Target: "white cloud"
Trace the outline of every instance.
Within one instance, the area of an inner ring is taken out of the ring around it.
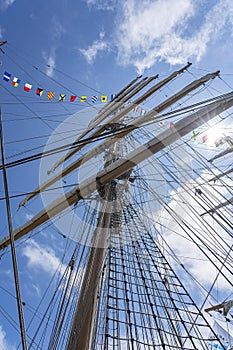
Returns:
[[[48,56],[43,50],[42,55],[43,57],[46,62],[47,67],[46,72],[46,73],[49,77],[53,77],[54,73],[54,69],[56,68],[56,63],[55,59],[56,57],[55,48],[53,48]]]
[[[28,267],[37,270],[42,270],[52,275],[56,272],[59,266],[60,266],[60,272],[63,273],[65,269],[65,265],[61,264],[60,260],[56,255],[53,249],[47,246],[40,246],[35,240],[31,239],[29,243],[22,249],[22,255],[26,257],[28,260]]]
[[[202,13],[203,20],[199,26],[195,25],[195,16],[201,16],[201,12],[200,1],[188,0],[157,0],[152,1],[146,0],[139,2],[134,0],[125,1],[122,10],[122,15],[118,17],[115,43],[118,50],[118,60],[120,64],[128,65],[132,64],[136,67],[138,72],[142,73],[144,69],[152,67],[155,63],[162,60],[172,65],[184,63],[191,59],[200,60],[204,55],[211,40],[215,40],[220,38],[226,28],[227,24],[231,27],[227,29],[232,32],[233,16],[233,2],[230,0],[220,0],[213,6],[208,11],[206,16]]]
[[[52,17],[52,32],[51,30],[52,37],[54,40],[58,40],[60,39],[62,35],[66,33],[66,29],[64,27],[60,22],[56,16]]]
[[[82,0],[90,7],[95,7],[99,10],[108,10],[106,11],[113,10],[115,8],[118,2],[117,0]]]
[[[89,64],[93,63],[97,55],[100,51],[107,50],[109,49],[109,46],[107,42],[103,40],[104,38],[104,32],[101,32],[99,36],[100,37],[99,40],[93,41],[95,42],[86,49],[80,49],[80,51],[86,59]]]
[[[35,240],[31,239],[22,250],[22,255],[28,259],[27,266],[30,272],[35,271],[41,273],[41,276],[44,276],[43,272],[44,272],[52,276],[57,272],[60,276],[64,276],[65,270],[67,269],[67,265],[63,264],[60,260],[56,255],[54,250],[48,246],[43,246],[38,244]],[[80,266],[76,272],[71,276],[70,286],[75,285],[77,289],[80,288],[84,274],[84,267]],[[37,279],[36,284],[32,283],[33,290],[40,296],[41,292],[39,282]],[[66,286],[64,284],[60,287]],[[64,282],[65,283],[66,279],[65,278]],[[68,277],[68,275],[65,276]]]
[[[54,70],[56,67],[56,52],[58,45],[59,40],[61,39],[62,35],[66,33],[66,29],[65,28],[61,23],[56,16],[53,16],[51,20],[51,27],[50,32],[51,30],[51,37],[54,43],[50,50],[49,54],[45,51],[42,52],[42,55],[45,61],[47,66],[46,73],[49,77],[53,77],[54,75]]]
[[[0,349],[3,350],[15,350],[15,347],[11,346],[7,341],[6,338],[6,334],[1,325],[0,326]]]
[[[144,0],[140,1],[134,0],[129,0],[124,2],[116,1],[115,2],[102,0],[84,0],[89,7],[94,7],[99,10],[114,10],[116,14],[114,32],[110,33],[111,37],[111,41],[97,40],[86,49],[80,50],[90,64],[94,62],[98,52],[109,48],[115,46],[117,53],[117,60],[119,64],[124,66],[131,65],[135,66],[139,74],[155,65],[157,62],[164,61],[171,65],[183,64],[189,61],[194,61],[199,62],[204,56],[208,52],[208,48],[214,43],[223,39],[226,32],[233,36],[233,0],[216,0],[212,2],[200,0]]]
[[[40,297],[41,296],[41,292],[39,286],[38,286],[34,284],[32,284],[32,288],[35,290],[36,294]]]
[[[2,10],[6,10],[9,6],[13,5],[13,3],[17,0],[1,0],[0,5],[0,6]]]

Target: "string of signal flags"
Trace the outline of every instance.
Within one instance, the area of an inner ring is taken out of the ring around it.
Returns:
[[[89,96],[83,95],[79,97],[76,95],[69,95],[69,102],[75,102],[78,98],[80,102],[89,102],[93,103],[99,102],[106,103],[108,99],[107,95],[103,95],[99,96],[95,95]],[[21,79],[15,76],[13,77],[11,73],[5,71],[3,75],[3,79],[6,83],[11,81],[13,87],[17,88],[21,83]],[[233,148],[233,142],[232,138],[224,136],[226,137],[221,137],[216,139],[214,143],[216,147],[223,145],[226,141],[228,144],[228,148]],[[52,101],[55,97],[55,91],[47,91],[39,87],[36,87],[35,94],[40,97],[47,92],[47,99]],[[134,111],[141,116],[145,114],[147,111],[139,106],[135,106]],[[25,92],[29,93],[32,89],[32,84],[27,82],[23,84]],[[191,135],[191,140],[194,141],[199,137],[199,131],[194,130]],[[58,97],[58,101],[64,101],[67,97],[65,93],[60,93]],[[208,139],[208,135],[204,135],[202,138],[202,143],[205,143]],[[166,122],[164,119],[158,122],[160,126],[163,126]],[[111,94],[110,101],[114,98],[115,94]],[[171,122],[169,126],[171,128],[175,125]]]
[[[108,99],[108,95],[100,95],[102,96],[93,95],[91,96],[83,95],[79,97],[76,95],[71,95],[67,98],[69,98],[69,102],[73,102],[77,101],[77,97],[79,100],[79,102],[90,102],[94,104],[95,103],[100,101],[102,103],[106,103]],[[15,76],[12,76],[12,74],[6,71],[5,71],[3,75],[3,80],[6,82],[11,82],[13,87],[17,88],[21,83],[21,79]],[[38,87],[37,87],[35,91],[35,94],[40,97],[46,93],[47,93],[47,99],[52,101],[55,97],[55,92],[53,91],[45,91],[45,89]],[[32,90],[32,84],[31,84],[27,82],[23,83],[24,91],[28,93]],[[60,93],[58,97],[58,101],[64,101],[67,97],[67,95],[63,93]],[[110,100],[114,99],[115,94],[111,94]]]

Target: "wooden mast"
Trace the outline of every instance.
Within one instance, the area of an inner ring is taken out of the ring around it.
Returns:
[[[109,245],[109,241],[112,217],[113,202],[116,198],[117,194],[116,184],[114,181],[104,186],[104,192],[100,195],[104,200],[101,206],[97,226],[94,232],[92,243],[83,279],[83,284],[81,289],[77,307],[76,308],[68,343],[66,350],[79,350],[77,349],[89,350],[91,347],[97,303],[98,291],[100,286],[102,273],[107,250]],[[119,156],[117,142],[111,146],[109,151],[105,158],[105,169],[108,164],[114,163]]]
[[[8,221],[9,237],[11,248],[12,263],[13,267],[15,285],[18,314],[20,327],[20,331],[22,344],[22,349],[27,350],[27,346],[26,331],[25,327],[23,310],[22,305],[22,300],[21,296],[19,276],[17,260],[16,251],[14,242],[13,225],[12,220],[10,203],[8,185],[7,175],[5,165],[5,155],[3,135],[2,125],[2,121],[1,108],[0,111],[0,143],[1,153],[3,172],[3,178],[6,201],[7,217]],[[1,47],[1,42],[0,45]]]
[[[189,116],[186,117],[174,124],[174,127],[165,130],[145,144],[139,147],[132,152],[128,154],[126,158],[118,160],[96,175],[91,176],[66,194],[66,195],[59,198],[42,210],[28,222],[13,231],[15,240],[19,239],[29,232],[46,222],[70,206],[78,202],[82,197],[84,198],[88,196],[98,188],[99,184],[105,185],[121,175],[132,169],[136,165],[170,145],[185,135],[191,132],[198,127],[207,122],[222,112],[233,106],[233,92],[228,95],[228,98],[219,99]],[[9,235],[0,241],[0,250],[3,249],[9,245]]]
[[[87,350],[90,348],[94,325],[94,320],[97,302],[97,295],[105,258],[111,223],[111,213],[104,208],[112,201],[111,185],[111,181],[123,174],[129,171],[136,165],[160,151],[197,127],[205,123],[223,111],[233,106],[233,92],[226,98],[212,103],[180,121],[175,124],[173,128],[164,131],[145,144],[139,147],[132,152],[124,159],[120,159],[107,166],[96,175],[92,176],[71,191],[67,193],[65,197],[60,197],[40,212],[34,218],[24,225],[13,232],[15,240],[21,237],[50,219],[71,205],[77,202],[84,197],[92,193],[99,186],[103,186],[108,194],[107,201],[103,204],[97,227],[93,236],[93,246],[90,251],[84,278],[84,287],[81,289],[79,301],[75,313],[73,323],[67,347],[67,350]],[[154,117],[162,110],[168,107],[171,103],[184,96],[195,88],[203,84],[206,81],[200,78],[195,84],[191,84],[158,106],[140,119],[130,130],[131,131],[139,127],[138,126]],[[0,250],[9,245],[9,237],[5,237],[0,243]],[[205,77],[207,80],[217,76],[219,71]],[[120,139],[127,134],[127,129],[120,135]],[[109,122],[117,120],[114,115]],[[102,229],[109,233],[102,235]],[[102,129],[97,132],[101,133]]]
[[[187,68],[191,66],[191,63],[189,63],[179,70],[175,72],[154,86],[150,89],[144,94],[135,101],[134,104],[129,105],[128,107],[121,112],[115,113],[127,101],[143,89],[150,82],[159,77],[157,75],[148,79],[138,87],[132,91],[129,95],[125,95],[119,100],[118,98],[117,102],[110,106],[110,108],[103,112],[100,109],[99,116],[91,123],[89,128],[77,138],[75,142],[80,140],[90,132],[93,128],[98,126],[100,122],[104,120],[113,113],[113,117],[108,120],[108,123],[116,122],[118,120],[124,115],[133,109],[135,105],[142,103],[145,99],[152,95],[156,91],[157,91],[166,84],[180,74],[184,72]],[[48,173],[50,174],[53,171],[61,164],[82,148],[82,146],[78,146],[72,150],[59,160],[51,169]],[[104,127],[99,127],[91,137],[99,135],[104,129]]]
[[[111,214],[107,212],[103,205],[100,211],[102,211],[98,221],[98,225],[94,233],[94,245],[98,246],[91,247],[83,279],[83,285],[81,289],[77,307],[76,308],[73,320],[68,343],[66,350],[89,350],[91,345],[92,338],[94,327],[94,322],[97,305],[98,292],[100,284],[103,267],[106,254],[111,218]]]
[[[125,101],[126,102],[135,95],[143,89],[147,85],[152,81],[157,78],[158,78],[158,75],[155,76],[148,79],[147,77],[143,79],[142,80],[131,87],[125,90],[120,99],[117,99],[117,102],[113,101],[114,103],[109,106],[109,107],[104,109],[103,113],[100,111],[102,113],[98,118],[97,114],[98,119],[95,119],[89,126],[75,141],[76,143],[84,137],[91,131],[102,121],[108,117],[108,116],[117,111],[118,108],[124,105]],[[69,152],[69,153],[60,159],[48,172],[49,175],[52,172],[61,164],[67,159],[69,158],[79,150],[83,147],[77,147]]]
[[[82,163],[82,165],[93,157],[102,152],[102,150],[115,142],[120,137],[125,136],[143,123],[156,117],[157,114],[160,113],[169,106],[176,102],[188,93],[194,90],[209,80],[215,78],[220,72],[214,72],[216,73],[209,74],[193,82],[165,101],[161,104],[157,106],[153,109],[146,115],[142,117],[137,118],[134,124],[127,128],[123,134],[115,136],[109,138],[101,144],[95,147],[80,157],[74,162],[66,168],[64,169],[52,178],[43,183],[23,200],[20,202],[19,206],[23,206],[28,201],[60,179],[79,167]],[[178,75],[182,73],[188,67],[186,66],[180,70],[175,72],[167,78],[157,84],[148,91],[142,96],[135,101],[135,105],[139,104],[160,88]],[[121,111],[108,121],[108,123],[113,123],[117,121],[135,107],[133,105],[129,105],[122,111]],[[102,126],[94,135],[95,136],[99,135],[103,130]],[[75,153],[85,145],[81,145],[74,149]]]

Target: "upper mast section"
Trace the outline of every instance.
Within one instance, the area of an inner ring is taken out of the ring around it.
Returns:
[[[0,47],[6,44],[8,42],[6,41],[0,41]]]

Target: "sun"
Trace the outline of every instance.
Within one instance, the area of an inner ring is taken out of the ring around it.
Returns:
[[[219,146],[224,143],[224,136],[226,136],[225,133],[224,129],[222,129],[219,125],[215,125],[208,130],[206,134],[207,136],[207,143],[211,146]]]

